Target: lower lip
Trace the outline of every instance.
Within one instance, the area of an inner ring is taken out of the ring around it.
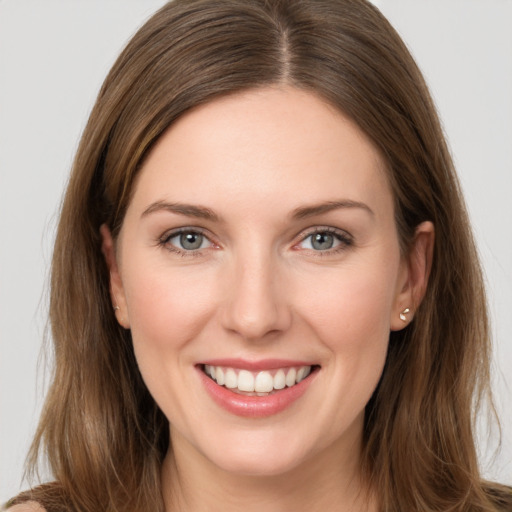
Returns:
[[[313,371],[310,375],[299,383],[291,387],[280,390],[270,395],[264,396],[248,396],[236,393],[223,386],[218,385],[215,381],[206,375],[201,367],[197,367],[198,371],[202,380],[203,384],[215,403],[229,412],[238,416],[253,418],[260,418],[272,416],[284,410],[290,406],[303,395],[316,376],[317,371]]]

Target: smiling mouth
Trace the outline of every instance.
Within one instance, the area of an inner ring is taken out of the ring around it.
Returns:
[[[235,393],[248,396],[268,396],[276,393],[286,388],[290,388],[298,384],[305,379],[314,371],[319,367],[314,365],[283,368],[273,370],[252,372],[247,370],[220,366],[214,366],[205,364],[202,369],[204,373],[219,385],[224,387]]]

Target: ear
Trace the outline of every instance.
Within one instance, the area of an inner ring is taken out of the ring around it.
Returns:
[[[112,235],[106,224],[102,224],[100,228],[100,233],[102,240],[102,251],[108,268],[110,273],[110,293],[113,310],[119,324],[128,330],[130,326],[124,290],[115,252],[115,246]]]
[[[390,323],[390,327],[392,331],[400,330],[408,325],[412,320],[415,312],[419,306],[425,294],[432,265],[433,253],[435,234],[434,226],[432,222],[427,221],[418,225],[415,231],[413,243],[408,253],[404,258],[397,285],[397,293]]]

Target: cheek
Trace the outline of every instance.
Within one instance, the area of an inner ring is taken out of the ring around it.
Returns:
[[[355,268],[345,270],[327,281],[321,288],[313,288],[313,292],[304,297],[302,309],[308,312],[307,317],[312,324],[323,333],[322,338],[331,341],[335,350],[338,344],[343,344],[348,348],[353,344],[355,349],[384,338],[387,341],[390,329],[390,319],[395,297],[394,291],[395,283],[390,272],[370,271],[366,268],[361,270]]]
[[[307,301],[302,304],[303,315],[310,327],[329,352],[329,361],[325,368],[331,380],[337,383],[337,388],[344,397],[338,401],[343,405],[338,411],[340,422],[344,421],[358,411],[362,411],[379,381],[386,359],[390,329],[390,317],[394,301],[395,282],[393,278],[394,273],[377,266],[375,271],[353,269],[349,272],[344,272],[324,286],[322,290],[310,295]]]
[[[141,268],[135,260],[134,268],[129,269],[130,280],[125,285],[128,312],[134,345],[138,357],[153,356],[158,358],[164,354],[180,350],[199,333],[211,314],[212,295],[214,287],[207,284],[212,281],[203,276],[199,275],[197,270],[182,269],[178,272],[171,268],[160,265],[147,265],[145,270],[137,272],[136,267]]]
[[[199,416],[200,410],[194,410],[194,401],[184,403],[182,398],[187,392],[191,364],[195,362],[190,349],[195,344],[189,343],[197,337],[211,316],[212,293],[213,287],[208,287],[208,280],[194,272],[182,269],[178,272],[158,265],[141,267],[134,259],[134,265],[125,273],[131,277],[124,283],[134,351],[139,369],[149,391],[164,413],[174,423],[181,424],[192,410]],[[185,430],[189,427],[181,425]]]

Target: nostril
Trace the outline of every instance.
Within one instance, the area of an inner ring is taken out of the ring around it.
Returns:
[[[287,330],[291,322],[291,315],[284,304],[276,304],[271,301],[262,301],[258,303],[254,298],[244,301],[235,301],[228,307],[225,313],[223,323],[225,328],[233,332],[237,333],[243,338],[250,341],[257,341],[271,336],[275,336]]]

